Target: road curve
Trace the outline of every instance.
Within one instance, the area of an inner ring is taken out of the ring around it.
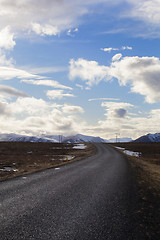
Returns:
[[[16,240],[23,239],[30,240],[34,239],[52,240],[50,239],[59,240],[92,240],[96,239],[131,240],[140,240],[145,239],[142,234],[139,225],[139,221],[136,212],[138,210],[139,200],[136,183],[128,162],[121,154],[106,144],[96,144],[97,150],[96,154],[86,159],[62,166],[58,169],[54,168],[40,172],[21,177],[14,178],[0,183],[0,239],[5,240]]]

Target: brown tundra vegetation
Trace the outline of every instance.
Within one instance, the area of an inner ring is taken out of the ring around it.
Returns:
[[[141,209],[139,213],[142,217],[143,220],[142,225],[148,235],[146,239],[150,239],[159,240],[160,238],[160,143],[137,143],[132,142],[128,143],[122,143],[110,144],[113,146],[124,148],[131,151],[140,153],[140,157],[134,157],[128,156],[129,160],[137,178],[139,185],[139,194],[142,200],[142,204]]]
[[[0,142],[0,180],[3,180],[17,176],[22,175],[49,168],[58,166],[74,161],[85,158],[93,154],[96,148],[91,144],[87,143],[85,144],[86,148],[82,149],[74,148],[74,144],[62,143],[42,143],[20,142]]]

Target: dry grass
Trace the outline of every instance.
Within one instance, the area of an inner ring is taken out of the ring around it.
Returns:
[[[135,156],[132,160],[132,158],[129,157],[129,159],[131,159],[131,163],[134,168],[138,171],[141,177],[141,181],[147,183],[149,188],[152,188],[160,195],[160,148],[160,143],[134,143],[130,142],[132,143],[121,143],[111,144],[116,146],[121,147],[134,152],[140,152],[141,154],[141,156],[137,158]]]
[[[115,144],[110,144],[112,145],[124,148],[131,151],[137,152],[141,152],[141,156],[137,158],[137,157],[132,158],[128,156],[128,158],[135,173],[139,184],[139,193],[142,200],[142,204],[139,213],[137,213],[141,215],[142,222],[141,226],[146,233],[146,239],[156,240],[160,240],[160,143],[119,143]]]
[[[67,156],[73,157],[71,161],[74,161],[82,159],[92,155],[96,151],[94,145],[87,143],[87,149],[73,149],[73,144],[61,143],[41,143],[19,142],[0,142],[0,169],[4,169],[6,167],[10,167],[18,171],[0,171],[0,180],[11,178],[20,175],[22,175],[41,170],[66,164],[67,160]]]

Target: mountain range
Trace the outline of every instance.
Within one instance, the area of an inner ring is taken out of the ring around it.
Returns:
[[[144,135],[134,141],[135,142],[160,142],[160,133],[150,134],[150,133],[146,135]]]
[[[108,141],[103,139],[99,137],[88,136],[80,134],[74,135],[76,136],[71,136],[67,137],[60,135],[44,135],[44,134],[38,137],[36,136],[32,136],[20,135],[12,133],[10,134],[0,134],[0,141],[15,142],[63,142],[70,143],[87,142],[108,142]]]
[[[137,142],[160,142],[160,133],[150,134],[145,135],[133,141],[131,138],[119,138],[115,139],[115,138],[107,140],[99,137],[96,137],[79,134],[71,136],[66,137],[61,135],[47,135],[43,134],[39,136],[34,136],[20,135],[12,133],[10,134],[0,134],[0,141],[15,142],[61,142],[70,143],[89,142],[100,142],[104,143],[111,142],[120,142],[132,142],[130,141]]]

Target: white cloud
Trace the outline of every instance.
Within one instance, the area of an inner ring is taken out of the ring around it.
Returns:
[[[123,102],[104,102],[100,105],[102,105],[102,107],[111,108],[118,108],[116,107],[120,108],[129,107],[133,107],[133,105],[129,103]]]
[[[38,135],[43,133],[52,134],[74,134],[80,131],[83,124],[82,120],[75,116],[76,113],[82,113],[83,109],[79,106],[75,106],[64,104],[66,105],[57,105],[57,104],[45,101],[42,99],[37,99],[33,97],[31,98],[19,98],[14,102],[9,103],[5,102],[0,103],[0,126],[1,132],[7,133],[14,132],[20,134]],[[8,117],[6,122],[6,116]]]
[[[160,1],[158,0],[127,0],[126,3],[126,9],[120,13],[120,17],[123,18],[135,20],[130,26],[128,29],[129,32],[135,36],[146,38],[159,38],[160,36],[159,32],[160,28],[160,14],[159,16],[160,8]],[[122,5],[124,1],[125,0],[121,0]]]
[[[6,57],[6,53],[8,50],[12,50],[13,48],[16,44],[14,40],[13,41],[14,35],[14,34],[10,32],[10,28],[11,27],[7,26],[1,30],[0,33],[0,66],[8,66],[12,67],[13,66],[13,62],[14,62],[12,58],[8,59]]]
[[[83,90],[84,87],[82,85],[78,84],[75,85],[82,90]]]
[[[3,80],[7,80],[15,78],[21,79],[25,78],[29,78],[42,79],[43,77],[36,75],[30,73],[24,70],[19,69],[14,67],[0,66],[0,79]]]
[[[0,126],[1,132],[14,132],[20,134],[38,135],[43,133],[52,134],[63,134],[68,135],[78,133],[95,136],[95,135],[103,137],[107,139],[115,137],[114,132],[120,133],[121,137],[129,136],[135,138],[149,132],[153,133],[159,131],[160,113],[160,109],[155,109],[150,111],[147,116],[142,113],[137,115],[131,113],[135,113],[135,108],[131,103],[115,102],[103,102],[101,105],[106,111],[105,115],[106,119],[102,121],[97,122],[97,124],[93,126],[89,125],[80,118],[79,118],[74,114],[79,113],[83,113],[83,109],[79,106],[65,104],[63,105],[58,105],[54,103],[44,101],[43,99],[29,98],[18,98],[15,102],[9,103],[1,101],[0,106]]]
[[[120,49],[116,48],[108,47],[110,48],[101,48],[100,50],[104,51],[105,52],[109,52],[110,53],[112,51],[118,51]]]
[[[96,126],[89,126],[88,129],[86,125],[85,133],[86,132],[88,132],[88,134],[98,135],[104,138],[108,139],[114,136],[115,132],[119,133],[120,132],[121,132],[121,136],[125,136],[126,133],[128,133],[128,136],[132,136],[135,135],[136,131],[135,130],[135,125],[131,125],[130,120],[131,119],[130,114],[130,110],[134,109],[134,107],[132,104],[123,102],[102,102],[101,105],[104,109],[105,107],[105,120],[99,120]]]
[[[97,1],[93,0],[75,0],[64,1],[62,0],[33,0],[35,1],[27,0],[20,1],[18,0],[0,0],[0,29],[6,28],[6,26],[10,26],[14,33],[18,33],[26,31],[29,33],[34,32],[39,35],[56,35],[64,31],[71,29],[75,32],[79,29],[76,27],[80,24],[80,20],[85,14],[89,14],[92,6],[92,12],[95,11],[96,13],[96,5],[103,3],[103,6],[106,7],[114,6],[115,8],[121,4],[123,5],[127,5],[127,11],[122,13],[117,14],[123,17],[140,19],[145,22],[150,23],[159,27],[160,18],[159,14],[160,10],[160,4],[159,0],[127,0],[128,4],[123,0],[117,0],[113,1],[105,0],[101,0]],[[121,32],[127,29],[121,28],[122,29],[107,31],[113,33],[116,31]],[[115,49],[113,48],[103,48],[109,52]]]
[[[121,102],[104,102],[100,105],[106,110],[105,116],[105,120],[101,120],[95,125],[97,126],[84,126],[84,133],[101,136],[102,137],[108,139],[112,137],[115,137],[115,133],[119,133],[121,137],[124,137],[128,136],[133,138],[134,139],[144,134],[149,133],[149,132],[154,133],[159,131],[160,111],[160,109],[156,109],[152,110],[146,114],[142,112],[141,114],[137,112],[137,114],[135,114],[136,109],[137,110],[138,110],[135,106],[129,103]]]
[[[4,28],[8,25],[15,31],[21,31],[32,30],[36,33],[40,35],[56,35],[63,31],[73,28],[77,31],[77,23],[79,22],[79,18],[88,13],[88,7],[93,6],[106,1],[102,0],[99,0],[99,2],[93,0],[89,1],[79,0],[76,1],[72,0],[68,1],[58,0],[33,0],[35,1],[27,0],[20,1],[18,0],[0,0],[0,28]]]
[[[117,54],[112,57],[112,61],[116,61],[121,60],[119,59],[123,56],[122,55],[120,52],[119,54]]]
[[[12,96],[21,97],[28,97],[26,93],[25,95],[25,93],[18,90],[12,87],[3,85],[0,85],[0,95],[3,95],[9,97],[14,97]]]
[[[78,106],[71,105],[65,104],[64,105],[62,108],[62,111],[65,113],[72,114],[79,113],[83,113],[84,111],[82,107]]]
[[[89,86],[85,87],[85,90],[91,90],[91,87],[87,87]]]
[[[36,74],[51,73],[64,72],[68,70],[68,68],[66,67],[56,66],[58,67],[45,67],[33,68],[29,68],[29,70],[32,74]]]
[[[108,80],[108,67],[106,66],[101,66],[95,61],[88,61],[84,59],[80,58],[77,60],[71,59],[70,62],[70,69],[69,76],[71,80],[74,80],[76,78],[80,78],[84,81],[87,81],[87,84],[90,86],[97,84],[101,81],[104,80]]]
[[[46,94],[49,99],[61,99],[65,97],[76,97],[71,93],[64,93],[64,91],[62,90],[48,90],[46,93]]]
[[[12,58],[8,59],[6,57],[5,51],[0,50],[0,66],[6,66],[13,67],[14,60]]]
[[[129,85],[131,86],[131,91],[145,96],[145,101],[149,103],[160,102],[160,77],[159,79],[160,73],[160,59],[155,57],[137,57],[139,56],[131,57],[125,57],[118,60],[121,55],[115,55],[112,60],[116,59],[117,61],[112,62],[110,66],[99,65],[97,61],[88,61],[84,59],[78,59],[77,61],[72,59],[70,62],[70,74],[69,72],[70,79],[80,78],[81,80],[86,82],[90,87],[95,84],[97,84],[101,81],[109,81],[113,77],[118,79],[120,86],[124,86]]]
[[[3,117],[10,116],[10,109],[8,108],[8,104],[5,102],[1,102],[0,105],[0,117]]]
[[[14,102],[10,103],[9,105],[13,114],[20,115],[24,117],[34,116],[35,117],[39,116],[40,118],[42,115],[42,119],[46,114],[50,113],[55,109],[59,108],[59,105],[58,105],[54,103],[49,103],[40,98],[41,99],[37,99],[33,97],[29,98],[29,97],[27,98],[19,98]]]
[[[130,12],[129,11],[129,15],[127,14],[125,15],[132,17],[141,19],[145,21],[146,22],[153,24],[159,25],[160,21],[160,14],[159,16],[160,8],[160,1],[158,0],[135,0],[137,1],[131,0],[127,0],[128,2],[132,4],[132,8]]]
[[[106,110],[106,119],[102,121],[99,121],[96,126],[84,126],[84,133],[90,134],[93,135],[97,135],[107,139],[114,137],[115,137],[115,133],[121,134],[120,135],[120,137],[131,137],[135,139],[141,136],[150,132],[150,133],[154,133],[159,132],[160,113],[160,109],[155,109],[148,112],[147,116],[143,116],[143,114],[138,114],[138,116],[134,116],[131,111],[133,107],[121,106],[123,110],[119,110],[120,104],[119,106],[114,105],[115,109],[112,109],[112,106],[108,106]],[[117,113],[116,108],[118,109],[118,116]]]
[[[50,25],[46,24],[43,26],[37,23],[33,23],[32,26],[32,30],[37,34],[42,36],[47,35],[52,36],[50,35],[55,35],[59,34],[59,31],[57,27],[55,26]]]
[[[134,48],[127,46],[122,46],[122,50],[132,50]]]
[[[101,127],[99,128],[104,128],[104,132],[106,128],[110,129],[109,132],[113,131],[112,132],[112,135],[116,130],[116,132],[121,130],[122,129],[121,126],[127,122],[128,122],[129,114],[128,110],[134,107],[132,104],[123,102],[103,102],[102,101],[101,106],[105,108],[106,113],[104,114],[106,118],[105,120],[101,121],[99,121],[97,126]]]
[[[21,82],[24,82],[29,84],[38,85],[49,86],[54,88],[67,89],[72,90],[72,88],[61,84],[56,81],[52,80],[21,80]]]
[[[71,30],[70,28],[67,32],[67,35],[70,36],[71,36]]]
[[[7,50],[13,49],[13,48],[16,44],[14,40],[13,41],[14,35],[14,34],[10,32],[10,28],[11,27],[7,26],[5,28],[0,31],[0,48],[3,48]]]
[[[112,119],[113,118],[120,118],[125,116],[127,112],[128,107],[129,108],[133,108],[134,107],[133,105],[129,103],[119,102],[102,102],[101,106],[106,108],[107,113],[105,114],[107,117]]]
[[[113,98],[93,98],[95,99],[91,99],[87,100],[90,102],[91,101],[100,101],[98,100],[103,101],[103,100],[110,101],[119,101],[119,99]]]
[[[145,96],[145,100],[150,103],[152,103],[160,101],[160,77],[159,79],[160,73],[160,59],[155,57],[141,57],[135,56],[137,57],[124,57],[122,60],[118,61],[112,63],[109,72],[110,76],[114,77],[118,79],[120,85],[124,85],[130,84],[131,86],[131,91]]]
[[[73,29],[74,30],[70,29],[67,31],[67,35],[72,37],[76,36],[72,33],[78,32],[80,30],[77,28]]]

